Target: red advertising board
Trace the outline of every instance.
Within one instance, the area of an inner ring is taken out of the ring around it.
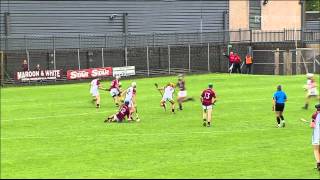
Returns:
[[[67,79],[70,80],[81,79],[92,78],[103,77],[112,76],[112,67],[104,67],[102,68],[92,68],[88,69],[74,70],[68,70],[67,73]]]

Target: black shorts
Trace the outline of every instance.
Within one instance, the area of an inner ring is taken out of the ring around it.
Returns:
[[[284,110],[285,104],[276,104],[275,107],[275,111],[281,111],[282,112]]]

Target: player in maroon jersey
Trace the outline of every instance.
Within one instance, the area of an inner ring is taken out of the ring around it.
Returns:
[[[111,96],[113,97],[115,105],[118,106],[119,106],[120,97],[119,96],[121,95],[120,88],[120,80],[119,82],[120,76],[116,76],[114,80],[111,83],[111,85],[109,89],[110,93]]]
[[[130,122],[132,120],[130,115],[130,111],[128,105],[129,107],[129,101],[125,101],[125,102],[120,108],[117,113],[110,116],[105,119],[104,123],[111,122],[123,122],[123,119],[124,121],[126,117],[127,117]]]
[[[212,106],[216,101],[216,95],[214,91],[213,90],[213,86],[211,83],[207,86],[209,87],[203,91],[201,95],[200,99],[202,103],[203,109],[203,126],[211,127],[211,120]]]
[[[179,110],[182,110],[182,102],[192,101],[195,100],[191,97],[187,97],[187,92],[186,90],[184,77],[181,73],[178,77],[178,81],[176,86],[179,88],[178,97],[178,101],[177,99],[179,106]]]

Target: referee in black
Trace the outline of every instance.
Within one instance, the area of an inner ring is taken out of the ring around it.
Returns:
[[[274,93],[273,98],[273,106],[272,110],[276,112],[277,126],[278,128],[283,127],[285,127],[285,123],[283,113],[285,106],[285,102],[287,101],[287,97],[285,93],[285,92],[282,91],[282,89],[281,85],[278,85],[277,87],[277,91]]]

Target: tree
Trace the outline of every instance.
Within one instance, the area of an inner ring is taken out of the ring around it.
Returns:
[[[320,11],[320,1],[318,0],[305,0],[306,4],[306,11]]]

